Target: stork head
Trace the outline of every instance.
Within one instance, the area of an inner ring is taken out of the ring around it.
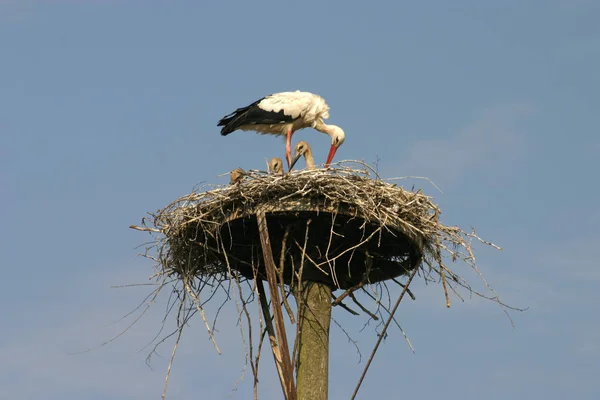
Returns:
[[[325,166],[327,168],[330,164],[334,157],[337,150],[343,143],[345,139],[345,134],[343,130],[339,127],[334,125],[329,125],[329,130],[328,134],[332,139],[332,143],[330,149]]]
[[[283,173],[283,163],[281,159],[277,157],[270,159],[268,166],[269,168],[269,172],[272,174],[282,175]]]
[[[304,155],[310,154],[312,159],[311,149],[308,143],[304,141],[300,141],[295,145],[294,150],[294,156],[291,162],[290,167],[290,172],[294,166],[300,158]],[[312,161],[311,159],[311,163],[312,165]]]
[[[230,172],[230,184],[233,185],[238,183],[241,182],[245,174],[246,174],[244,170],[240,168],[237,168]]]

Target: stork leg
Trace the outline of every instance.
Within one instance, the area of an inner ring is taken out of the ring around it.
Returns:
[[[287,131],[286,150],[286,158],[288,166],[288,170],[290,169],[291,165],[292,158],[291,153],[291,146],[292,130],[290,126]]]

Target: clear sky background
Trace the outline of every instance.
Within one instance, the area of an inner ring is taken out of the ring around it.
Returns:
[[[590,0],[377,2],[277,1],[62,1],[0,0],[0,242],[3,283],[0,293],[0,399],[159,399],[173,342],[167,342],[147,367],[148,342],[157,334],[166,302],[163,296],[134,328],[108,346],[96,347],[125,328],[130,320],[118,321],[146,295],[149,287],[114,289],[113,285],[148,282],[153,264],[135,256],[146,235],[127,228],[202,182],[225,183],[227,178],[217,176],[236,167],[263,168],[265,158],[283,154],[283,141],[245,131],[221,138],[216,123],[224,115],[269,93],[298,89],[322,94],[332,108],[330,122],[343,127],[348,138],[335,159],[378,160],[383,177],[414,175],[431,177],[444,193],[423,181],[405,181],[422,188],[442,206],[444,222],[470,228],[505,248],[501,252],[477,246],[479,267],[506,302],[529,311],[512,313],[515,329],[497,305],[477,299],[455,300],[447,310],[440,286],[415,284],[416,301],[403,302],[398,315],[417,352],[413,355],[396,328],[381,347],[358,398],[531,399],[600,399],[600,271],[597,254],[600,243],[600,193],[597,176],[600,169],[600,2]],[[251,399],[252,383],[250,372],[232,393],[245,362],[233,303],[222,312],[217,339],[224,355],[215,353],[200,320],[194,320],[183,338],[171,377],[169,399]],[[332,331],[330,398],[348,399],[364,365],[339,328]],[[363,320],[336,308],[334,314],[368,353],[376,338],[371,326],[361,334]],[[260,383],[261,398],[281,398],[279,384],[267,354]],[[326,136],[307,129],[294,136],[311,142],[318,162],[324,162],[330,141]]]

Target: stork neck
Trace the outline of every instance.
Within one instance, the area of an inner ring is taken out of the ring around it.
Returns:
[[[314,127],[316,130],[326,134],[330,136],[332,135],[332,126],[325,124],[322,120],[318,119]]]
[[[306,168],[309,169],[315,169],[314,159],[312,153],[313,152],[309,149],[307,149],[304,155],[304,156],[306,163]]]

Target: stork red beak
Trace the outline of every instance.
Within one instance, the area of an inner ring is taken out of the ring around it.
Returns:
[[[331,146],[327,159],[325,166],[327,168],[328,168],[335,155],[337,148],[335,145],[331,145]]]

